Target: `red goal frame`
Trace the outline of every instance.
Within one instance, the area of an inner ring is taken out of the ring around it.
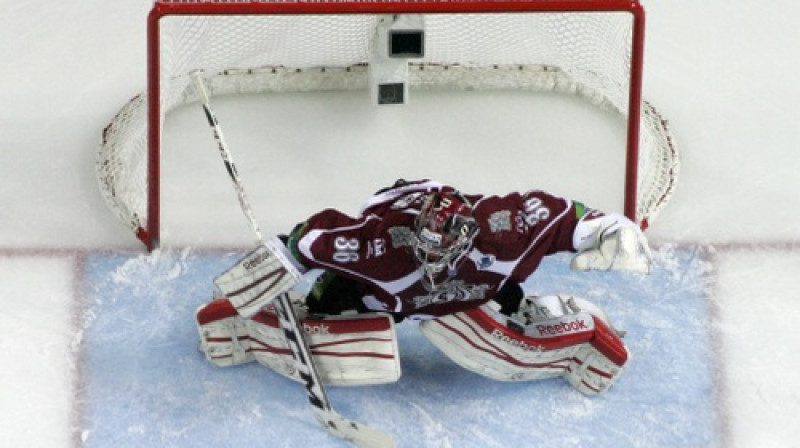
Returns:
[[[147,191],[147,217],[146,228],[137,229],[137,236],[151,251],[160,245],[160,179],[161,137],[160,70],[161,56],[160,51],[161,19],[168,16],[192,15],[331,14],[382,14],[405,13],[411,14],[541,12],[561,13],[576,12],[626,12],[632,14],[631,61],[627,122],[627,146],[625,160],[624,199],[624,214],[637,222],[636,209],[639,147],[645,24],[645,12],[638,0],[541,0],[497,1],[475,0],[381,1],[333,0],[329,2],[305,1],[272,3],[259,1],[224,3],[215,3],[186,0],[158,0],[152,8],[147,19],[147,94],[149,99],[147,103],[147,160],[148,168]],[[642,220],[641,225],[646,228],[647,222]]]

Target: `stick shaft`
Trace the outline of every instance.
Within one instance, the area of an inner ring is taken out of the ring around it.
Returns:
[[[210,99],[202,77],[202,72],[196,71],[191,73],[192,80],[195,90],[199,97],[210,127],[211,127],[222,159],[229,177],[232,182],[238,198],[240,206],[252,229],[261,243],[264,242],[263,235],[257,222],[252,208],[232,156],[229,150],[221,128],[214,112],[210,104]]]

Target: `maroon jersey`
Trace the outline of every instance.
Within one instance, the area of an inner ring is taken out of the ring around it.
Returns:
[[[434,287],[423,281],[423,273],[410,249],[415,227],[415,221],[427,193],[434,191],[455,191],[451,187],[428,180],[381,192],[370,198],[357,219],[328,208],[306,220],[296,244],[300,262],[307,267],[324,269],[366,285],[377,300],[373,307],[408,316],[439,316],[475,307],[489,301],[506,281],[522,282],[535,271],[544,256],[561,251],[574,251],[572,239],[574,229],[583,212],[583,205],[540,191],[514,193],[504,196],[466,195],[473,205],[473,214],[479,225],[479,231],[465,257],[461,259],[456,272],[442,272]]]

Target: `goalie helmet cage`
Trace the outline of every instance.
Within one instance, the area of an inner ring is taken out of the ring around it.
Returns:
[[[322,0],[316,1],[156,0],[148,18],[148,91],[135,97],[123,107],[104,130],[96,164],[100,188],[109,207],[151,251],[160,244],[160,174],[161,136],[166,114],[175,107],[198,100],[191,87],[190,73],[203,69],[211,95],[322,90],[366,89],[375,84],[370,71],[381,62],[397,60],[375,57],[373,38],[387,18],[414,17],[424,33],[424,50],[419,39],[404,47],[403,70],[411,89],[517,89],[523,91],[558,91],[583,97],[599,107],[618,111],[627,121],[627,148],[625,156],[624,214],[646,227],[669,200],[675,185],[679,168],[678,154],[666,122],[651,104],[641,100],[645,13],[638,0],[427,0],[393,1]]]

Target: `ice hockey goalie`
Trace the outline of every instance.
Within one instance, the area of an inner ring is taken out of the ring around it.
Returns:
[[[209,361],[222,367],[255,360],[288,377],[297,379],[290,354],[277,320],[271,301],[294,288],[315,270],[322,271],[307,295],[298,293],[295,302],[323,380],[326,384],[369,384],[393,382],[401,375],[394,324],[402,320],[421,320],[420,329],[445,355],[467,369],[496,380],[519,381],[562,376],[581,392],[592,395],[607,390],[619,376],[630,355],[603,312],[585,299],[562,296],[527,297],[521,286],[534,273],[544,258],[557,253],[574,253],[569,266],[575,271],[628,271],[635,275],[649,273],[652,259],[646,239],[634,221],[618,214],[601,212],[582,203],[539,190],[513,192],[506,195],[465,194],[451,186],[430,180],[406,181],[402,179],[370,196],[356,217],[327,208],[298,223],[289,234],[273,237],[214,280],[219,297],[196,312],[202,350]]]

